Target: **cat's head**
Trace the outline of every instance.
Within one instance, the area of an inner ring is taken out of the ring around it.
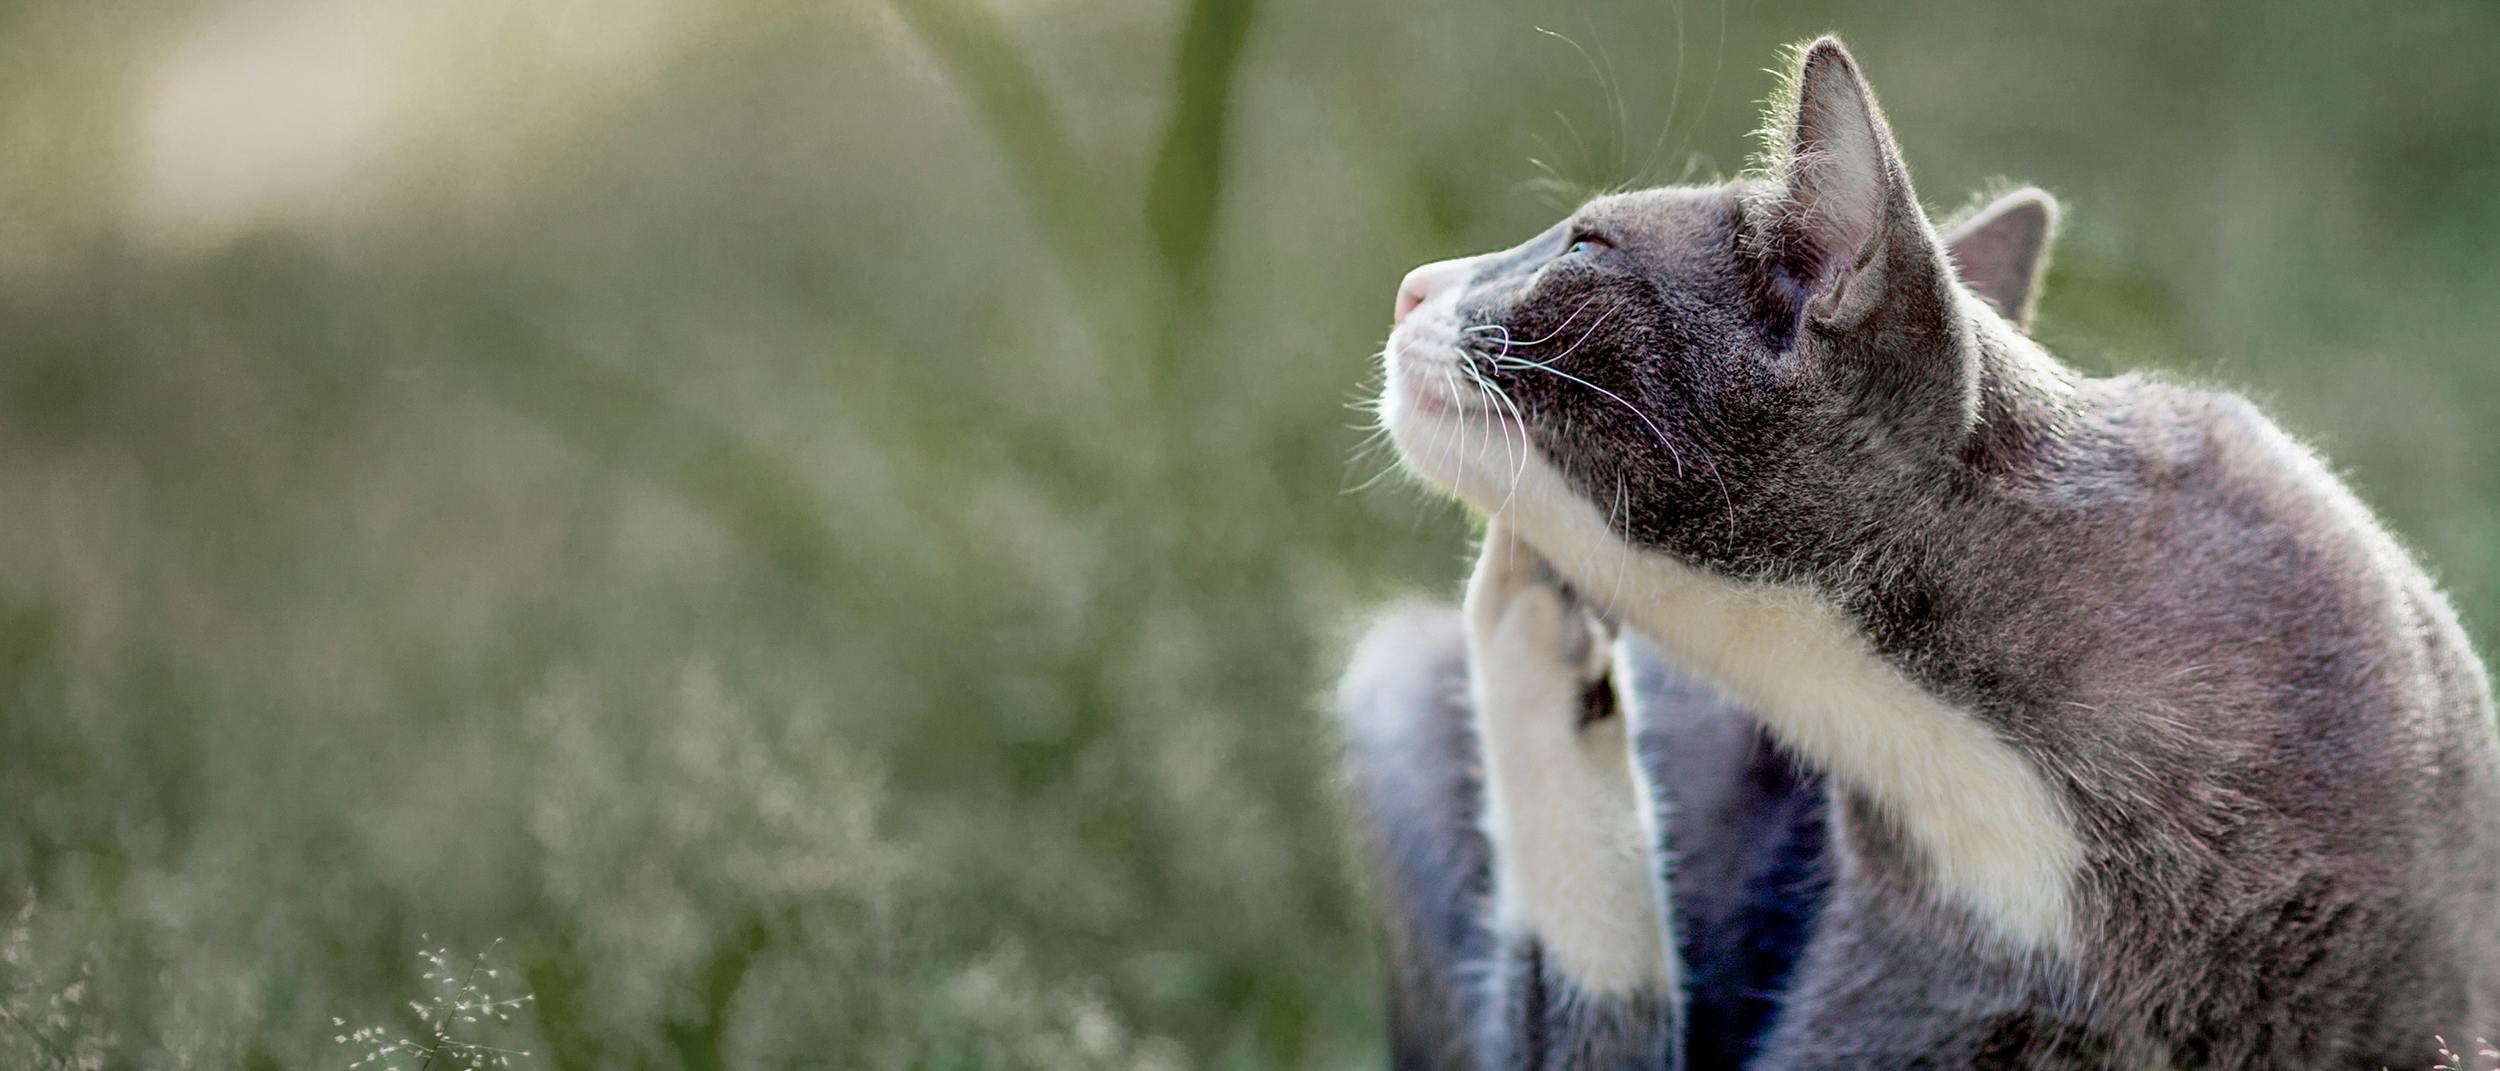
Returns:
[[[2036,190],[2003,198],[1941,238],[1920,206],[1886,123],[1849,53],[1829,37],[1803,49],[1763,176],[1717,186],[1663,188],[1601,197],[1517,248],[1418,268],[1400,287],[1380,411],[1409,467],[1486,513],[1516,512],[1533,539],[1537,511],[1589,506],[1621,537],[1699,564],[1778,573],[1782,559],[1862,527],[1903,497],[1930,493],[1947,468],[1985,459],[1974,445],[1995,371],[1982,354],[2027,315],[2055,206]]]

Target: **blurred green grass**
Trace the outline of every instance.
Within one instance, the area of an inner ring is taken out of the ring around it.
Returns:
[[[523,20],[455,6],[376,29],[357,5],[0,6],[0,424],[0,906],[36,903],[0,994],[36,1007],[92,972],[61,1026],[0,1027],[0,1062],[49,1067],[67,1036],[125,1066],[343,1067],[330,1019],[407,1024],[421,947],[502,948],[540,1000],[512,1035],[544,1067],[1343,1067],[1377,1063],[1382,1009],[1319,699],[1360,608],[1403,591],[1449,592],[1463,567],[1465,519],[1378,472],[1353,412],[1404,268],[1533,234],[1586,189],[1735,171],[1777,44],[1837,29],[1865,61],[1933,205],[2004,178],[2046,184],[2070,209],[2040,334],[2089,370],[2159,367],[2242,386],[2327,452],[2445,580],[2479,637],[2500,622],[2500,478],[2491,462],[2500,373],[2485,320],[2500,270],[2496,10],[1954,3],[1768,10],[1687,4],[1086,4],[1033,0],[585,5],[549,0]],[[335,39],[397,56],[397,104],[353,114],[341,169],[248,167],[248,111],[188,110],[184,73],[241,48],[246,70],[312,68]]]

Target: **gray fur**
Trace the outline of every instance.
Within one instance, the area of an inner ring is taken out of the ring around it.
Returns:
[[[1932,894],[1914,847],[1850,784],[1833,785],[1829,815],[1832,882],[1759,1068],[2398,1066],[2421,1065],[2434,1033],[2457,1039],[2500,1029],[2500,761],[2487,676],[2434,584],[2319,461],[2238,397],[2137,375],[2091,380],[2062,367],[1955,276],[1853,60],[1829,38],[1805,50],[1768,174],[1717,187],[1663,189],[1603,198],[1527,245],[1482,261],[1462,300],[1471,323],[1501,326],[1500,339],[1559,339],[1525,356],[1571,378],[1477,354],[1477,370],[1519,406],[1538,451],[1632,543],[1733,581],[1809,589],[1840,610],[1894,671],[1976,718],[2047,778],[2085,845],[2070,954],[2009,953],[1979,937],[1965,911]],[[2020,317],[2035,274],[2003,308]],[[1604,242],[1563,254],[1581,232]]]
[[[1495,977],[1490,980],[1495,1003],[1480,1023],[1476,1067],[1531,1071],[1568,1068],[1595,1071],[1643,1071],[1685,1067],[1679,1048],[1683,1038],[1678,996],[1651,988],[1622,997],[1588,994],[1545,956],[1542,944],[1532,937],[1504,945],[1498,952]]]
[[[1478,991],[1493,949],[1482,918],[1490,884],[1490,850],[1477,818],[1482,802],[1480,754],[1468,704],[1462,627],[1456,609],[1410,606],[1383,613],[1357,649],[1336,701],[1347,720],[1348,763],[1375,867],[1374,881],[1391,975],[1389,1008],[1393,1067],[1402,1071],[1465,1067],[1487,1009]]]

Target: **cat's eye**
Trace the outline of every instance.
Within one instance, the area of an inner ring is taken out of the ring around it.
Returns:
[[[1584,233],[1580,233],[1573,236],[1563,255],[1567,256],[1592,255],[1612,249],[1612,244],[1601,237]]]

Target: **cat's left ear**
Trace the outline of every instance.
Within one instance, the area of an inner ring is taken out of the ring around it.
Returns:
[[[2038,188],[2024,188],[2000,197],[1961,218],[1948,229],[1942,239],[1963,283],[1995,308],[2018,329],[2027,329],[2060,215],[2055,199]]]
[[[1800,288],[1810,322],[1846,331],[1863,323],[1878,309],[1911,315],[1883,317],[1887,328],[1915,327],[1923,311],[1949,317],[1950,301],[1940,287],[1945,271],[1938,241],[1916,197],[1889,128],[1854,60],[1837,40],[1826,36],[1807,47],[1801,55],[1788,140],[1782,159],[1774,252],[1781,267]]]

